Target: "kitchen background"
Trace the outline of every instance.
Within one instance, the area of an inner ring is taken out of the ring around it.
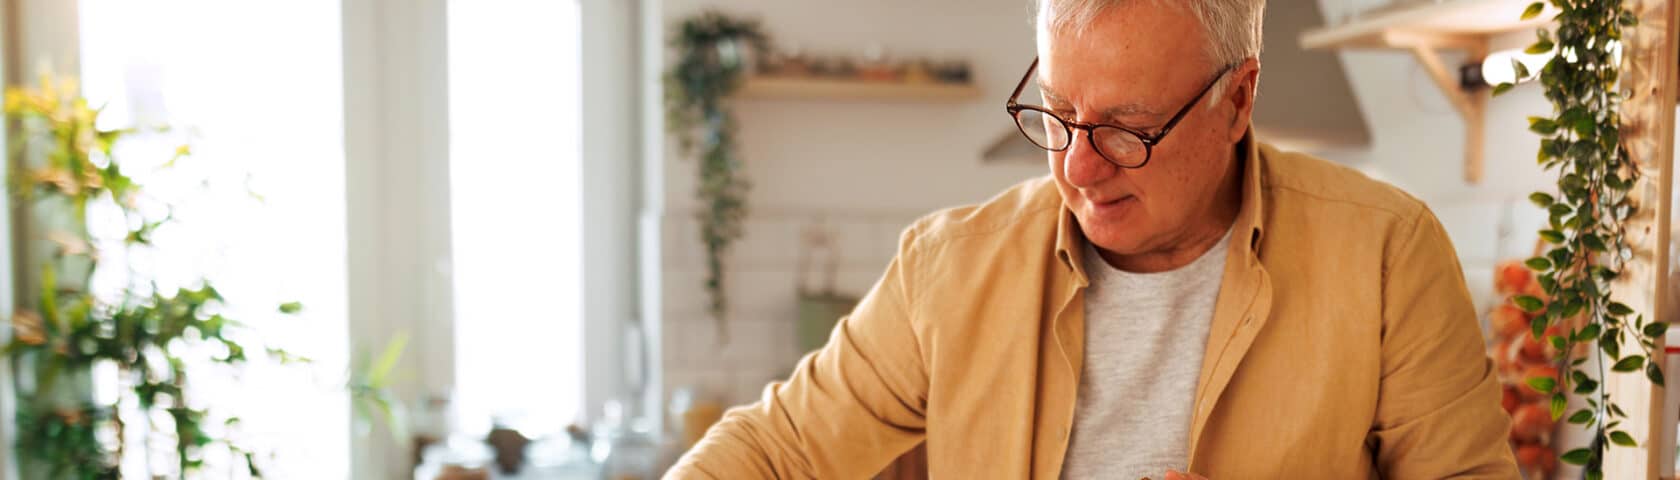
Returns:
[[[1010,185],[1047,172],[1041,153],[1022,148],[1002,104],[1035,53],[1027,0],[817,1],[755,0],[418,0],[204,1],[14,0],[0,5],[7,86],[32,86],[39,68],[81,77],[85,92],[114,119],[197,125],[208,157],[240,164],[273,200],[249,214],[279,228],[270,246],[232,238],[233,257],[288,251],[276,280],[251,287],[281,289],[310,306],[292,339],[334,375],[406,338],[387,393],[406,408],[402,432],[381,430],[385,421],[344,413],[345,393],[314,388],[311,411],[259,420],[283,478],[581,478],[611,471],[630,479],[655,473],[724,408],[755,400],[768,382],[784,377],[850,299],[867,291],[894,253],[898,234],[916,218],[941,208],[983,201]],[[1538,139],[1523,118],[1551,113],[1538,85],[1527,83],[1486,102],[1481,180],[1465,182],[1466,123],[1415,56],[1405,49],[1303,50],[1303,32],[1353,23],[1401,9],[1447,4],[1526,5],[1509,1],[1313,0],[1269,3],[1256,124],[1262,140],[1319,155],[1399,186],[1426,202],[1448,229],[1480,312],[1506,302],[1494,281],[1501,263],[1530,256],[1545,215],[1525,198],[1556,183],[1533,163]],[[870,88],[775,87],[773,79],[730,100],[743,176],[751,182],[741,235],[725,262],[730,315],[721,325],[710,315],[695,159],[667,131],[663,74],[675,66],[674,27],[708,10],[758,21],[781,56],[894,66],[927,61],[961,71],[954,84],[873,95]],[[27,302],[21,279],[37,273],[18,252],[42,240],[4,229],[14,246],[4,268],[20,280],[0,292],[0,312]],[[1490,36],[1490,52],[1521,48],[1533,41],[1532,29]],[[516,475],[487,466],[516,450],[527,460]],[[28,459],[0,456],[0,471],[27,470]],[[1463,54],[1441,51],[1455,77]],[[18,427],[0,421],[0,436],[18,439]],[[1561,430],[1558,443],[1580,442]]]

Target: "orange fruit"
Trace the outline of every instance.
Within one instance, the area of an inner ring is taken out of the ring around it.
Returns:
[[[1520,260],[1508,260],[1496,266],[1494,281],[1494,288],[1502,297],[1526,291],[1533,282],[1533,272],[1526,267]]]
[[[1489,315],[1490,326],[1496,338],[1511,338],[1515,336],[1524,334],[1530,331],[1530,323],[1529,318],[1521,309],[1510,303],[1504,303],[1493,308]]]
[[[1534,444],[1526,444],[1517,446],[1516,453],[1517,463],[1522,466],[1533,467],[1545,472],[1550,472],[1555,469],[1557,460],[1555,453],[1549,446]]]
[[[1522,440],[1537,440],[1550,433],[1553,425],[1548,408],[1542,400],[1536,402],[1520,405],[1512,415],[1512,437]]]

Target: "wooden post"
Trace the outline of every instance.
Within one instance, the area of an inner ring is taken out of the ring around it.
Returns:
[[[1626,6],[1640,18],[1639,25],[1624,32],[1621,90],[1628,96],[1621,107],[1622,143],[1643,174],[1629,193],[1636,210],[1626,224],[1627,240],[1633,256],[1613,285],[1614,297],[1645,316],[1647,321],[1675,321],[1674,312],[1666,311],[1665,296],[1673,295],[1668,278],[1673,165],[1677,43],[1675,9],[1668,8],[1666,0],[1629,0]],[[1664,389],[1652,385],[1641,372],[1610,375],[1604,379],[1605,387],[1629,416],[1620,426],[1640,443],[1638,448],[1610,447],[1604,463],[1605,478],[1656,478],[1672,474],[1673,452],[1672,425],[1675,419],[1663,418]],[[1675,372],[1665,372],[1669,383],[1680,381]],[[1659,339],[1657,351],[1663,351],[1663,342]]]
[[[1436,85],[1459,114],[1465,123],[1465,136],[1464,177],[1467,183],[1478,183],[1482,176],[1484,151],[1485,109],[1488,96],[1480,92],[1467,92],[1460,88],[1457,78],[1442,62],[1432,44],[1421,43],[1410,46],[1412,53],[1434,81]],[[1485,56],[1485,47],[1472,45],[1466,48],[1471,58],[1479,60]]]

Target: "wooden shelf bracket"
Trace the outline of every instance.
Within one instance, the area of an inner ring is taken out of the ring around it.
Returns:
[[[1445,66],[1433,45],[1424,43],[1410,45],[1410,50],[1457,112],[1465,123],[1464,154],[1464,179],[1471,184],[1480,182],[1483,175],[1483,165],[1485,138],[1485,117],[1486,105],[1489,95],[1482,90],[1468,91],[1461,88],[1455,72]],[[1479,63],[1486,55],[1485,44],[1476,43],[1466,49],[1472,62]]]

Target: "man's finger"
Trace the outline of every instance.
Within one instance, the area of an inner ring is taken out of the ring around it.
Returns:
[[[1163,480],[1207,480],[1206,478],[1192,473],[1185,473],[1174,470],[1169,470]]]

